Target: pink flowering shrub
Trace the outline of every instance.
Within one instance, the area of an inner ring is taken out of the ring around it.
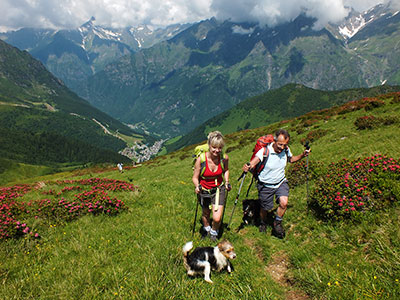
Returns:
[[[328,131],[323,129],[318,129],[308,132],[308,133],[305,138],[303,138],[299,141],[304,145],[307,141],[312,142],[313,142],[319,139],[324,136],[328,133]]]
[[[379,118],[376,117],[371,115],[367,115],[367,116],[358,117],[355,121],[354,123],[358,130],[369,129],[375,128],[375,127],[379,126],[380,121]]]
[[[362,158],[352,161],[344,159],[338,162],[330,164],[326,171],[315,183],[315,188],[310,195],[310,201],[309,205],[314,209],[321,218],[337,220],[348,218],[352,218],[365,211],[377,210],[385,208],[399,201],[400,197],[400,161],[383,155],[378,154],[372,157]]]
[[[36,223],[46,224],[61,223],[73,220],[81,216],[88,214],[104,214],[112,216],[117,214],[122,210],[126,209],[124,202],[116,198],[109,195],[109,193],[131,191],[135,191],[137,187],[131,184],[122,181],[104,178],[91,178],[82,180],[69,180],[52,182],[48,182],[42,186],[38,185],[18,185],[6,188],[0,188],[0,239],[14,238],[24,236],[35,238],[41,237],[37,232],[37,228],[33,229],[28,224],[34,220],[41,221]],[[44,188],[45,186],[56,187],[51,189],[41,191],[41,194],[47,197],[43,199],[25,201],[31,191]]]
[[[394,124],[399,123],[399,119],[397,116],[393,116],[377,117],[371,115],[367,115],[367,116],[358,117],[355,121],[354,123],[358,130],[368,129],[372,129],[381,126],[386,125],[386,126]]]
[[[395,103],[399,103],[400,101],[400,92],[396,92],[398,93],[394,93],[393,92],[392,97],[393,95],[391,103],[393,104]]]
[[[385,103],[383,100],[373,97],[369,98],[363,98],[359,100],[351,101],[348,102],[336,108],[336,113],[339,115],[354,111],[360,110],[361,109],[365,109],[366,111],[385,105]]]

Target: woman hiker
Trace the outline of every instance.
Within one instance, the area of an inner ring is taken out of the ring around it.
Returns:
[[[226,198],[226,191],[230,191],[231,187],[229,181],[228,156],[221,151],[225,145],[223,135],[218,131],[214,131],[208,134],[208,142],[209,150],[201,154],[197,159],[195,163],[193,176],[192,180],[195,187],[195,191],[202,208],[202,225],[203,223],[202,233],[203,237],[210,236],[211,241],[217,241]],[[211,209],[212,211],[212,224],[210,220]]]

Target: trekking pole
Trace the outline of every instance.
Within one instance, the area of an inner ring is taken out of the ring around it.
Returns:
[[[240,178],[242,178],[241,183],[239,187],[239,189],[235,200],[234,205],[230,218],[227,228],[229,231],[229,229],[232,219],[237,203],[240,195],[241,189],[243,185],[245,177],[246,177],[247,172],[243,172],[241,176],[240,176],[238,180],[240,180]],[[248,164],[249,166],[249,163]]]
[[[197,198],[197,193],[196,196],[196,207],[194,220],[192,232],[192,237],[193,237],[195,230],[196,224],[197,214],[198,210],[199,202]],[[199,186],[198,186],[200,190],[201,193],[202,187],[199,183]],[[201,198],[201,195],[200,196]]]
[[[226,193],[224,205],[223,211],[221,219],[221,224],[223,227],[223,222],[225,211],[226,206],[228,197],[229,191],[226,191]],[[231,187],[230,183],[228,184],[229,188]],[[229,231],[228,227],[227,228]]]
[[[306,161],[306,183],[307,199],[307,211],[308,213],[309,205],[309,181],[308,177],[309,167],[308,155],[307,154]],[[304,146],[305,146],[305,149],[308,150],[310,149],[309,142],[310,141],[307,141]]]

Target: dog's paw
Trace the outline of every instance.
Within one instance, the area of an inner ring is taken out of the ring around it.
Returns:
[[[211,284],[213,284],[213,281],[210,279],[205,279],[205,281]]]

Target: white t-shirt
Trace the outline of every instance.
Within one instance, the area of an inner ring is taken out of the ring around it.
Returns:
[[[278,188],[285,178],[285,168],[287,164],[288,158],[292,158],[292,153],[288,147],[286,152],[284,149],[281,153],[276,153],[272,146],[272,142],[268,147],[269,151],[269,154],[267,158],[267,162],[264,168],[261,172],[258,177],[259,178],[259,182],[264,183],[266,187],[274,188]],[[256,154],[256,155],[262,162],[264,150],[262,147]]]

